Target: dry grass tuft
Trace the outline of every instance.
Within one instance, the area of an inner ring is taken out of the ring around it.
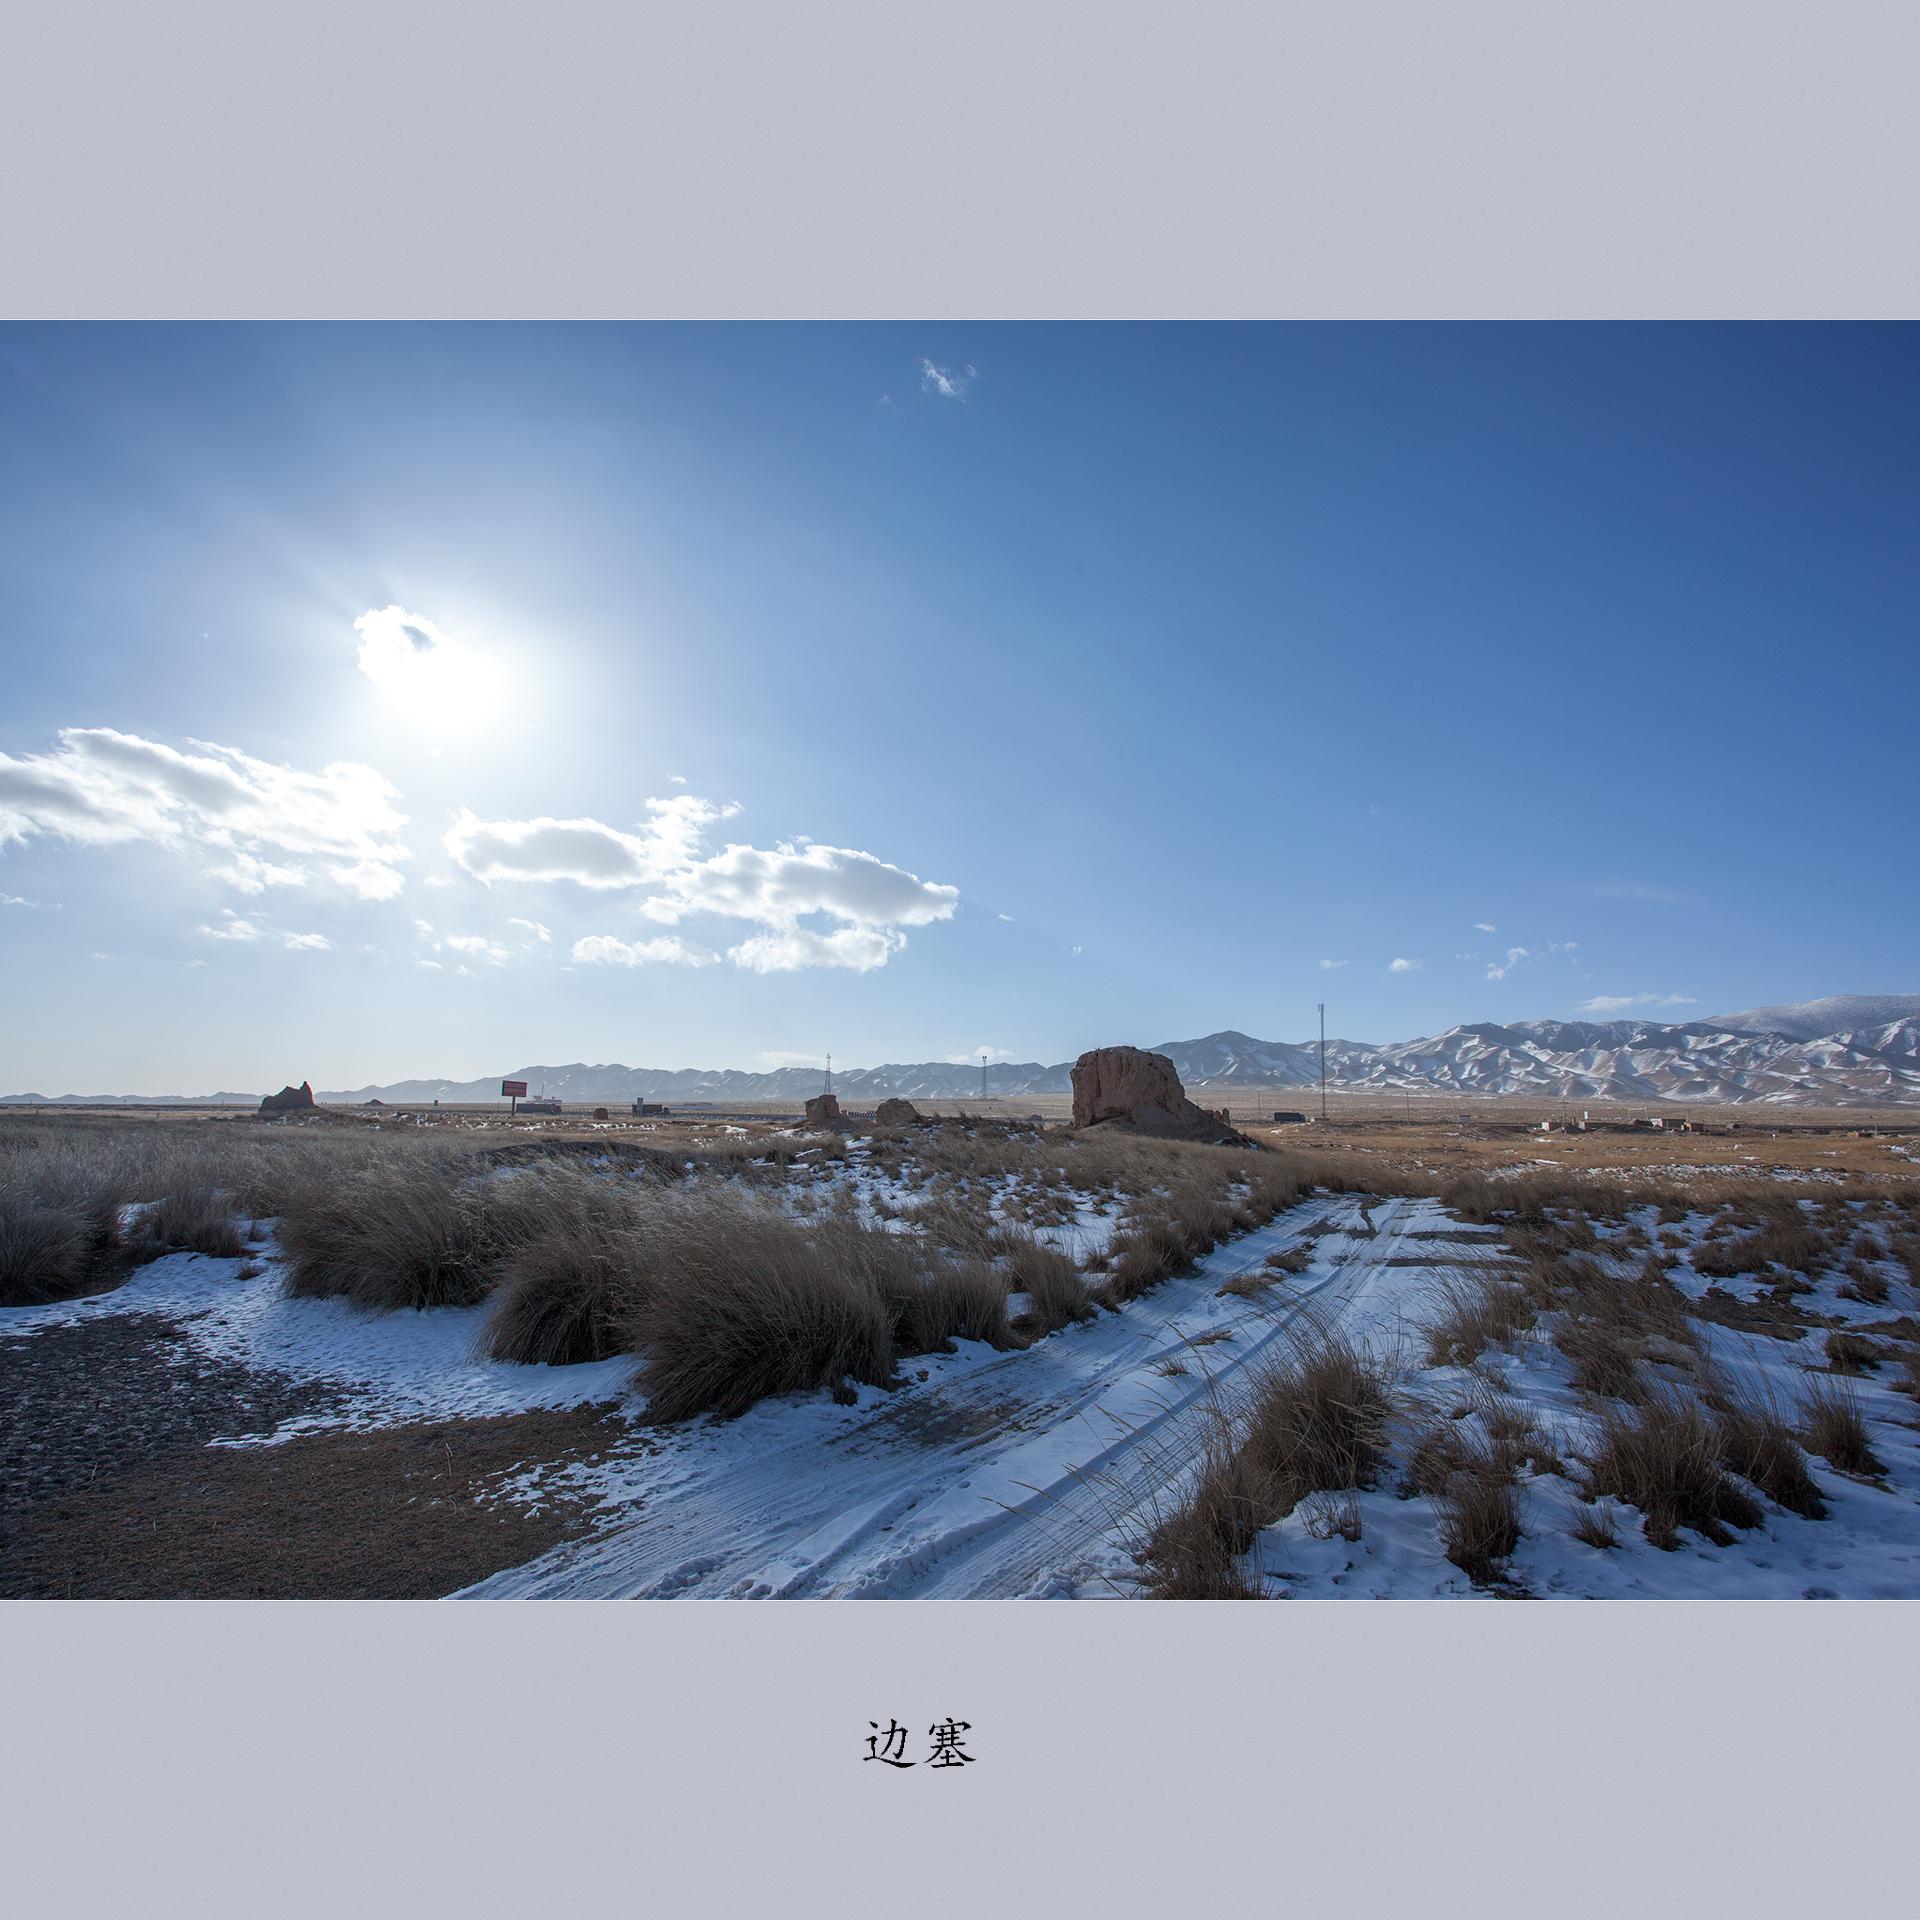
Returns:
[[[1873,1451],[1866,1422],[1855,1388],[1843,1378],[1811,1376],[1803,1393],[1801,1431],[1809,1450],[1841,1472],[1875,1478],[1883,1476],[1886,1468]]]
[[[1873,1372],[1886,1357],[1884,1349],[1876,1342],[1857,1334],[1840,1330],[1831,1330],[1826,1336],[1825,1349],[1830,1369],[1835,1373],[1858,1375]]]
[[[1501,1565],[1517,1548],[1521,1535],[1517,1493],[1512,1479],[1498,1471],[1490,1454],[1483,1463],[1453,1474],[1436,1498],[1446,1558],[1478,1585],[1490,1585],[1500,1576]]]
[[[1823,1519],[1827,1511],[1791,1426],[1763,1381],[1756,1380],[1710,1389],[1710,1403],[1719,1416],[1724,1464],[1784,1509],[1810,1519]]]
[[[195,1251],[212,1257],[239,1258],[246,1253],[246,1243],[236,1223],[231,1201],[212,1185],[198,1184],[171,1191],[139,1214],[127,1238],[135,1259],[150,1260],[175,1251]]]
[[[1393,1405],[1381,1366],[1340,1334],[1311,1329],[1296,1336],[1290,1354],[1257,1377],[1250,1395],[1238,1446],[1232,1444],[1232,1422],[1217,1408],[1210,1415],[1195,1492],[1179,1509],[1157,1521],[1141,1553],[1151,1575],[1148,1589],[1157,1597],[1237,1597],[1255,1590],[1240,1563],[1262,1530],[1314,1493],[1346,1494],[1374,1484],[1385,1457],[1385,1435]]]
[[[1012,1290],[1027,1294],[1027,1330],[1039,1338],[1071,1323],[1092,1318],[1095,1310],[1091,1295],[1073,1259],[1063,1251],[1028,1234],[1003,1234]]]
[[[1426,1330],[1427,1355],[1431,1365],[1469,1366],[1489,1346],[1513,1351],[1521,1335],[1536,1323],[1537,1313],[1524,1288],[1502,1270],[1488,1265],[1465,1276],[1445,1278],[1434,1287],[1440,1311]]]
[[[1719,1546],[1731,1543],[1730,1527],[1749,1528],[1761,1524],[1762,1510],[1726,1475],[1721,1429],[1711,1414],[1687,1391],[1657,1388],[1632,1412],[1610,1410],[1602,1415],[1600,1438],[1588,1463],[1587,1494],[1613,1494],[1643,1512],[1647,1537],[1662,1549],[1675,1550],[1679,1527],[1692,1528]]]
[[[517,1173],[481,1181],[466,1178],[453,1166],[418,1159],[353,1170],[338,1180],[316,1175],[288,1198],[280,1220],[279,1240],[289,1259],[288,1292],[295,1297],[342,1297],[374,1310],[476,1305],[484,1298],[503,1259],[552,1224],[559,1178],[584,1179],[578,1173],[547,1180],[535,1173]]]
[[[846,1378],[883,1386],[892,1380],[897,1301],[890,1302],[857,1240],[862,1230],[838,1222],[802,1227],[773,1211],[737,1201],[718,1201],[661,1217],[652,1283],[621,1319],[621,1343],[644,1353],[639,1379],[654,1419],[673,1421],[709,1411],[733,1418],[770,1395],[838,1386]]]
[[[1610,1505],[1596,1501],[1574,1503],[1569,1521],[1568,1531],[1572,1537],[1599,1550],[1615,1550],[1622,1544],[1614,1512]]]

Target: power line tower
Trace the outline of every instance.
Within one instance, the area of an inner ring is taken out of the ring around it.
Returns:
[[[1320,1119],[1324,1125],[1327,1119],[1326,1066],[1325,1009],[1324,1003],[1318,1003],[1318,1010],[1320,1026],[1319,1051],[1320,1081]]]
[[[980,1057],[981,1061],[980,1097],[983,1102],[988,1098],[987,1081],[987,1052],[983,1050]]]
[[[826,1056],[824,1092],[831,1094],[833,1090],[831,1064],[831,1055],[829,1052]]]

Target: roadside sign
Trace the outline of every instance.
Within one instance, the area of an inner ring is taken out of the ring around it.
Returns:
[[[503,1080],[501,1087],[502,1096],[514,1098],[526,1096],[528,1090],[527,1083],[522,1080]]]

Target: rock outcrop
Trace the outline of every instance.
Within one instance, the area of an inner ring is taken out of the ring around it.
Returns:
[[[831,1093],[824,1093],[807,1100],[805,1104],[805,1124],[810,1127],[834,1127],[844,1124],[837,1096]]]
[[[257,1111],[262,1114],[312,1110],[316,1104],[310,1082],[303,1081],[298,1088],[286,1084],[279,1093],[264,1096]]]
[[[1188,1099],[1174,1065],[1167,1056],[1128,1046],[1095,1049],[1081,1055],[1072,1068],[1073,1127],[1114,1126],[1156,1137],[1245,1146],[1256,1145],[1215,1114],[1207,1112]]]
[[[912,1103],[902,1098],[895,1097],[882,1101],[876,1109],[874,1119],[878,1127],[901,1127],[918,1124],[922,1117]]]

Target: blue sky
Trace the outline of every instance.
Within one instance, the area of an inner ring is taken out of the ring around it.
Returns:
[[[161,1092],[369,1081],[587,1058],[668,1067],[1073,1053],[1236,1026],[1265,1038],[1304,1038],[1325,998],[1332,1032],[1365,1040],[1617,1006],[1667,1020],[1836,992],[1912,990],[1920,333],[1904,326],[1046,326],[1042,325],[0,327],[0,625],[6,656],[0,735],[0,1090]]]

